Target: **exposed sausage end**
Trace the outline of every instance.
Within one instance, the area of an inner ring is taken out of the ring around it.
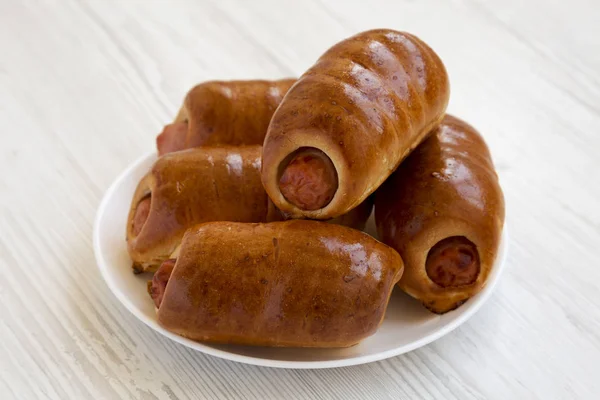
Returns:
[[[460,236],[445,238],[432,247],[427,256],[426,267],[427,274],[432,281],[444,288],[461,286],[471,284],[475,282],[480,272],[480,264],[479,255],[476,246],[470,241],[464,237]]]
[[[151,202],[151,196],[146,196],[139,202],[136,208],[132,222],[132,232],[133,236],[137,236],[141,231],[148,217],[150,212]]]
[[[169,259],[164,261],[157,271],[154,275],[152,280],[148,286],[148,291],[150,295],[154,301],[156,308],[160,308],[167,284],[174,268],[176,263],[176,259]]]
[[[300,148],[292,157],[284,168],[279,180],[279,189],[286,200],[303,210],[317,210],[326,206],[333,198],[338,187],[338,181],[336,169],[331,160],[326,154],[319,150],[314,148]]]
[[[159,157],[167,153],[173,152],[185,149],[185,144],[188,128],[188,122],[177,122],[165,126],[162,132],[156,137],[156,143]]]

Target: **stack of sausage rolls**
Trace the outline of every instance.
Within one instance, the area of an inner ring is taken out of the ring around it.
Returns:
[[[135,273],[154,273],[147,287],[160,324],[171,331],[194,340],[248,345],[307,347],[348,347],[373,334],[382,322],[393,287],[398,287],[438,315],[455,309],[484,288],[497,254],[504,218],[503,197],[487,146],[479,133],[467,123],[446,114],[450,88],[445,66],[435,52],[417,37],[404,32],[382,29],[360,33],[332,46],[298,80],[206,82],[190,89],[174,122],[166,126],[156,139],[159,157],[135,191],[127,223],[127,244]],[[361,231],[374,208],[379,241]]]

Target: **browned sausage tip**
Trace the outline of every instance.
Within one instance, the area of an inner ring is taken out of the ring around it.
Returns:
[[[161,133],[157,136],[156,141],[159,156],[163,155],[167,153],[181,150],[186,147],[185,143],[188,129],[188,122],[178,122],[166,125]]]
[[[282,172],[279,182],[279,188],[283,196],[291,203],[297,207],[304,210],[317,210],[323,208],[331,201],[334,196],[338,186],[338,180],[336,170],[332,162],[328,156],[320,150],[313,148],[301,148],[293,156]]]
[[[476,246],[470,241],[464,237],[460,236],[445,238],[439,242],[429,251],[426,263],[426,268],[427,274],[431,280],[440,286],[445,287],[456,287],[471,284],[476,281],[478,275],[480,270],[480,264],[479,255]]]
[[[134,216],[132,222],[132,232],[134,236],[137,236],[141,231],[148,217],[150,212],[151,200],[151,196],[147,196],[142,199],[138,204],[136,208]]]
[[[149,288],[149,293],[154,301],[156,308],[160,308],[161,303],[163,298],[166,287],[173,270],[176,263],[176,259],[169,259],[164,261],[160,267],[154,275]]]

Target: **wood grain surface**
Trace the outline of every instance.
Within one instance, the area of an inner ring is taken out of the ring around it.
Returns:
[[[600,249],[600,9],[597,0],[496,0],[331,2],[319,1],[150,1],[0,0],[0,342],[0,399],[213,399],[222,398],[293,399],[600,399],[600,258],[594,253]],[[436,342],[405,355],[362,366],[325,370],[279,370],[238,364],[194,352],[155,333],[133,317],[114,299],[95,266],[91,240],[93,219],[103,193],[129,163],[154,148],[154,137],[175,114],[186,91],[194,84],[209,79],[276,78],[300,75],[330,45],[351,34],[380,26],[413,32],[430,44],[445,62],[453,85],[449,110],[480,129],[491,147],[505,193],[511,238],[508,268],[492,298],[468,323]]]

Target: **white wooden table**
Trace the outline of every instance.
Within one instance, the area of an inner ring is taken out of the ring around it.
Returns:
[[[308,0],[293,4],[282,1],[149,1],[1,0],[0,7],[0,399],[112,399],[281,398],[600,399],[600,29],[600,6],[596,0],[545,1],[535,0],[348,1],[337,4]],[[411,31],[427,41],[445,61],[452,83],[450,111],[474,124],[486,136],[499,170],[507,202],[507,220],[512,238],[507,270],[491,300],[469,322],[437,342],[402,356],[363,366],[317,371],[280,370],[237,364],[197,353],[163,338],[130,315],[111,294],[96,268],[91,243],[92,222],[101,197],[117,174],[137,157],[153,149],[155,134],[174,116],[186,91],[194,84],[207,79],[273,78],[300,75],[327,47],[347,36],[376,26]]]

